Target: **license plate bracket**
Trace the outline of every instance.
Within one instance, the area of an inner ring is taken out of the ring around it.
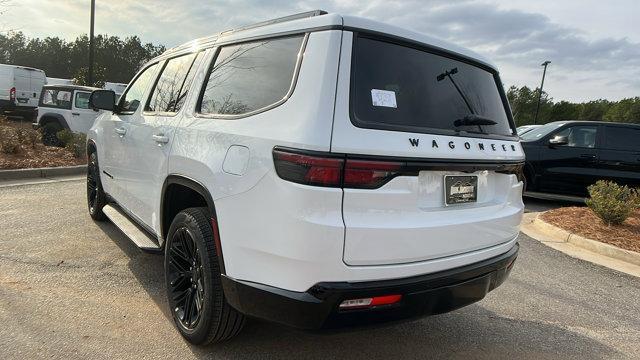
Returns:
[[[477,202],[478,175],[445,175],[444,177],[445,205],[452,205],[469,203],[473,203]]]

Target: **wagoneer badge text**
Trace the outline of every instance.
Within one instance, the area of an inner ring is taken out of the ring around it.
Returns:
[[[508,145],[502,144],[498,146],[494,143],[491,143],[487,146],[493,151],[497,151],[500,149],[505,152],[509,150],[516,151],[516,146],[512,144]],[[416,138],[409,138],[409,141],[412,147],[418,147],[420,139]],[[448,141],[447,146],[451,149],[455,149],[456,145],[455,141]],[[464,142],[463,145],[465,149],[470,150],[472,147],[471,143],[467,142]],[[478,143],[477,145],[479,150],[485,150],[486,148],[484,143]],[[436,140],[432,140],[432,148],[439,148],[438,142]]]

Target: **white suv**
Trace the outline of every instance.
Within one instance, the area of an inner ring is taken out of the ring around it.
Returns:
[[[521,172],[524,158],[498,72],[490,62],[465,49],[413,32],[369,20],[314,11],[222,33],[174,48],[143,66],[116,105],[113,91],[97,90],[91,95],[92,106],[113,111],[100,116],[89,133],[88,204],[93,219],[109,218],[142,249],[164,251],[166,284],[171,312],[181,334],[190,341],[199,344],[230,338],[241,330],[246,315],[307,329],[330,328],[412,318],[449,311],[479,300],[505,280],[517,255],[519,226],[523,210]]]
[[[46,145],[60,145],[56,133],[65,129],[78,133],[87,133],[100,113],[98,110],[90,107],[89,99],[92,92],[98,88],[73,85],[45,85],[42,89],[38,105],[38,115],[35,123],[33,123],[34,128],[41,128],[43,132],[43,143]]]

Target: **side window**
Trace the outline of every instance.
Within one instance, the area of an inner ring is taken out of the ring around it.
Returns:
[[[593,126],[573,126],[564,129],[554,134],[554,136],[566,136],[568,140],[568,144],[566,146],[572,147],[591,148],[595,147],[597,131],[597,127]]]
[[[303,39],[302,35],[293,37],[263,40],[221,47],[213,65],[210,69],[206,83],[201,96],[199,112],[203,114],[238,115],[247,113],[264,108],[277,103],[286,97],[291,88]]]
[[[640,129],[637,129],[629,127],[621,127],[607,126],[605,133],[605,148],[614,150],[631,151],[640,152]]]
[[[75,93],[74,106],[79,109],[89,109],[89,98],[91,94],[92,93],[76,91]]]
[[[40,104],[41,106],[57,108],[64,109],[71,109],[71,92],[66,90],[52,88],[50,89],[44,89],[41,95]]]
[[[157,63],[145,69],[134,81],[125,93],[121,96],[119,104],[119,111],[122,113],[134,113],[140,105],[145,92],[159,64]]]
[[[144,111],[157,112],[169,112],[171,113],[178,112],[184,103],[189,88],[193,79],[200,58],[202,53],[185,55],[168,60],[156,84],[151,97]]]

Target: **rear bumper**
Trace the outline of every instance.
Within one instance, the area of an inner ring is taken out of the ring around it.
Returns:
[[[265,285],[236,280],[223,276],[223,286],[226,298],[233,307],[246,315],[305,329],[319,329],[366,325],[385,322],[403,320],[448,312],[481,300],[487,293],[500,285],[508,277],[518,253],[519,245],[515,244],[509,251],[496,257],[462,267],[436,273],[400,279],[354,283],[344,282],[330,282],[317,284],[305,292],[295,292],[276,288]],[[402,300],[396,304],[361,310],[340,310],[339,305],[343,300],[386,295],[397,294],[402,295]]]
[[[14,102],[9,100],[0,99],[0,109],[6,110],[10,110],[15,109],[16,106]]]

